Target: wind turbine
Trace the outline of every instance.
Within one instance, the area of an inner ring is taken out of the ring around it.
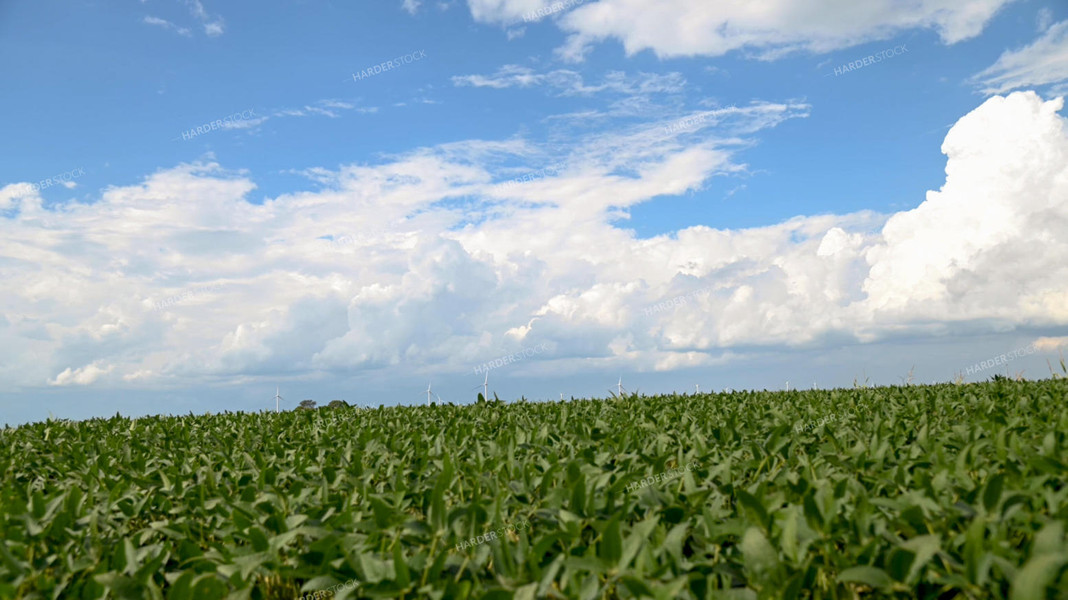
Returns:
[[[276,413],[279,412],[280,402],[280,401],[284,399],[280,395],[280,387],[276,387],[276,395],[274,399],[276,400]]]
[[[699,385],[700,384],[695,384],[696,394],[700,394]]]
[[[481,386],[476,386],[470,389],[476,390],[480,387],[482,387],[484,391],[483,396],[484,400],[488,402],[488,370],[485,376],[484,384]]]
[[[426,391],[427,393],[427,406],[430,406],[431,402],[431,397],[432,393],[431,388],[431,384],[432,383],[428,382],[428,387]],[[433,392],[433,396],[437,397],[440,403],[440,400],[441,402],[440,396]]]

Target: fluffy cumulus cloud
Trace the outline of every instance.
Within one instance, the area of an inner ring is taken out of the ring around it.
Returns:
[[[663,370],[726,363],[750,352],[825,343],[829,339],[879,340],[913,328],[926,332],[960,323],[980,328],[1068,323],[1068,137],[1060,101],[1044,101],[1033,92],[992,98],[958,121],[945,138],[946,183],[910,211],[894,214],[820,215],[738,231],[698,226],[643,240],[624,226],[631,206],[685,193],[742,168],[735,153],[752,133],[807,114],[807,105],[757,104],[689,115],[693,127],[676,132],[667,120],[589,137],[564,156],[549,156],[526,142],[471,141],[418,150],[380,164],[309,170],[315,188],[252,203],[253,177],[212,163],[186,164],[152,174],[137,185],[107,188],[95,201],[47,206],[28,183],[0,188],[0,277],[6,284],[0,304],[0,378],[19,386],[155,387],[357,372],[408,373],[421,367],[464,371],[491,358],[533,347],[548,349],[521,367],[562,373],[599,367]],[[502,167],[497,158],[508,155],[527,167]]]
[[[1054,91],[1063,95],[1068,89],[1064,84],[1068,81],[1068,19],[1047,28],[1044,34],[1031,44],[1019,49],[1007,51],[992,65],[973,77],[973,82],[982,87],[984,94],[1002,94],[1020,88],[1060,84]]]
[[[1047,324],[1068,321],[1068,266],[1058,259],[1068,253],[1068,136],[1064,119],[1056,112],[1063,108],[1063,99],[1045,102],[1029,91],[991,99],[959,121],[946,137],[941,150],[948,156],[945,185],[914,210],[893,215],[883,229],[883,240],[866,253],[872,268],[864,286],[874,310],[942,320],[987,317]]]
[[[581,58],[590,44],[609,39],[620,40],[628,54],[650,50],[661,56],[716,56],[743,49],[768,58],[795,51],[825,52],[875,40],[886,39],[904,30],[920,28],[935,30],[945,43],[950,44],[976,36],[996,12],[1012,0],[918,0],[911,2],[884,0],[861,2],[827,2],[823,0],[770,0],[762,2],[695,2],[691,0],[600,0],[587,2],[548,0],[467,0],[472,16],[481,22],[509,24],[539,11],[556,14],[561,27],[572,35],[563,49],[564,56],[574,59]]]
[[[94,363],[75,370],[68,368],[58,375],[50,383],[57,386],[76,385],[88,385],[94,382],[102,376],[107,374],[113,369],[112,365],[106,368],[102,368]]]

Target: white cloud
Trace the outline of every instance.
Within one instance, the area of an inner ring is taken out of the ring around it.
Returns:
[[[873,310],[908,314],[914,317],[948,321],[975,318],[992,318],[1047,323],[1068,321],[1068,266],[1053,258],[1068,254],[1068,129],[1058,111],[1063,108],[1063,99],[1044,102],[1033,92],[1018,92],[1006,97],[993,97],[957,122],[946,137],[941,150],[947,155],[946,182],[940,191],[928,193],[926,201],[914,210],[893,215],[883,230],[883,241],[866,252],[871,269],[864,286]]]
[[[888,39],[904,31],[915,29],[931,29],[937,32],[944,43],[951,44],[978,35],[993,15],[1012,0],[917,0],[905,3],[886,0],[847,3],[822,0],[769,0],[761,2],[695,2],[691,0],[601,0],[576,7],[559,21],[561,27],[572,35],[560,52],[567,58],[577,60],[583,56],[591,43],[612,39],[620,40],[629,55],[649,49],[659,56],[719,56],[735,50],[748,50],[769,59],[796,50],[821,53],[872,41]],[[510,24],[533,11],[551,6],[552,0],[467,0],[473,19],[489,23]]]
[[[204,28],[205,34],[212,37],[220,35],[224,32],[224,23],[222,17],[213,17],[208,14],[200,0],[186,0],[186,3],[190,10],[191,14],[201,22]]]
[[[1048,352],[1057,351],[1068,347],[1068,337],[1042,337],[1035,340],[1033,346],[1039,351]]]
[[[268,116],[224,122],[223,129],[244,129],[253,128],[272,118],[322,116],[329,118],[339,118],[342,111],[353,111],[360,114],[372,114],[378,111],[378,107],[359,107],[352,103],[330,99],[325,99],[296,108],[282,108],[271,110]]]
[[[1068,81],[1068,19],[1049,27],[1044,34],[1028,46],[1003,53],[995,63],[972,78],[973,82],[983,87],[983,94],[1002,94],[1020,88],[1040,86]]]
[[[220,17],[210,15],[204,7],[200,0],[181,0],[194,18],[200,22],[205,34],[212,38],[224,34],[224,20]],[[182,27],[164,19],[152,16],[146,16],[143,21],[144,23],[161,27],[172,30],[181,35],[188,37],[192,36],[192,31],[187,27]]]
[[[180,27],[169,21],[156,17],[150,16],[146,16],[143,20],[144,23],[161,27],[165,29],[172,30],[180,35],[188,37],[191,36],[191,32],[188,28]]]
[[[665,74],[645,73],[629,76],[625,73],[616,71],[609,72],[600,84],[586,85],[581,74],[573,70],[561,69],[539,74],[529,67],[511,64],[502,66],[492,75],[465,75],[452,77],[453,84],[457,86],[487,87],[497,89],[520,87],[544,86],[555,89],[561,96],[587,96],[605,92],[633,95],[659,93],[678,93],[683,91],[686,81],[681,74],[674,72]]]
[[[402,7],[407,12],[412,15],[416,14],[421,5],[421,0],[403,0]]]
[[[79,385],[84,386],[92,384],[104,375],[108,374],[114,369],[113,365],[101,369],[97,362],[75,370],[68,368],[54,378],[50,383],[51,385],[60,386]]]
[[[0,311],[0,377],[16,386],[71,385],[152,386],[380,371],[402,378],[415,369],[461,370],[525,347],[547,342],[552,351],[517,368],[563,375],[598,368],[657,370],[736,361],[753,352],[825,344],[827,339],[881,340],[908,332],[945,333],[958,324],[977,330],[1068,325],[1068,138],[1059,102],[1019,93],[990,99],[957,122],[945,139],[947,181],[913,210],[888,216],[869,213],[799,217],[767,226],[735,230],[695,226],[647,240],[624,228],[629,209],[652,199],[678,196],[743,169],[735,154],[761,128],[807,114],[807,106],[763,103],[712,110],[695,129],[664,136],[675,118],[585,138],[565,156],[547,156],[527,142],[470,141],[417,150],[381,163],[309,170],[318,188],[250,203],[255,184],[246,173],[229,173],[214,163],[185,165],[152,174],[139,185],[107,188],[94,202],[44,207],[25,183],[0,188],[0,200],[10,212],[0,220],[0,277],[6,284]],[[562,169],[504,190],[494,185],[524,172],[500,168],[501,156],[530,164],[530,171],[562,161]],[[157,309],[156,301],[182,298]]]
[[[1046,31],[1053,22],[1054,16],[1051,10],[1048,7],[1044,7],[1038,11],[1036,18],[1036,27],[1040,33]]]
[[[18,183],[14,184],[10,184],[0,188],[0,211],[16,208],[22,198],[32,198],[36,197],[39,199],[32,183]]]

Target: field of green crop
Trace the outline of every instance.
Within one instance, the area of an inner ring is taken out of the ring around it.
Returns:
[[[759,392],[533,403],[358,409],[338,408],[288,412],[39,423],[0,431],[0,598],[295,599],[306,593],[322,598],[657,598],[1068,598],[1068,380],[815,391]]]

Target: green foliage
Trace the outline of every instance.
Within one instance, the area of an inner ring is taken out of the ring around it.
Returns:
[[[316,592],[327,598],[533,599],[538,598],[641,599],[1068,598],[1068,380],[1006,381],[975,384],[665,396],[630,395],[610,401],[532,402],[174,417],[43,422],[0,431],[0,598],[140,598],[288,600]],[[642,487],[630,485],[666,472],[681,473]]]
[[[348,408],[351,406],[343,400],[332,400],[328,405],[328,409],[337,409]]]
[[[296,410],[311,410],[316,408],[317,404],[314,400],[306,399],[301,401]]]

